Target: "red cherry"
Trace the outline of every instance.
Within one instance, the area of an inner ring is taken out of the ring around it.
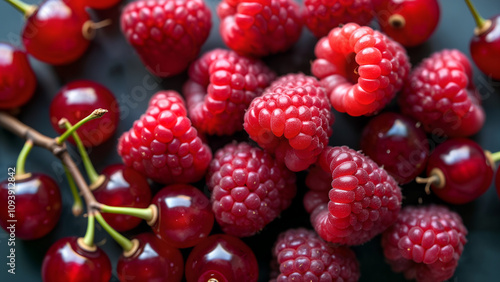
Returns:
[[[495,186],[497,193],[500,199],[500,169],[497,169],[495,177]]]
[[[211,232],[214,222],[214,215],[211,208],[210,201],[201,191],[192,185],[184,184],[175,184],[162,188],[154,197],[152,202],[158,209],[158,219],[152,226],[153,230],[160,239],[177,248],[184,248],[191,247],[197,244],[206,237]]]
[[[59,120],[64,117],[73,125],[90,114],[97,108],[107,109],[109,111],[103,117],[89,122],[80,127],[77,132],[85,147],[97,146],[110,138],[115,132],[118,126],[119,116],[118,104],[113,94],[104,86],[95,82],[87,80],[78,80],[67,84],[57,93],[51,102],[50,109],[50,119],[53,127],[59,134],[63,133],[65,129],[60,128],[58,124]],[[72,138],[68,139],[73,142]]]
[[[50,232],[55,227],[59,220],[61,214],[62,204],[60,191],[55,181],[50,177],[44,174],[38,173],[34,173],[26,178],[21,179],[17,178],[13,181],[3,180],[0,184],[0,201],[3,203],[0,212],[0,224],[2,228],[8,232],[7,228],[12,224],[12,220],[16,220],[15,225],[15,234],[17,238],[27,240],[36,239],[44,236]],[[11,210],[9,200],[15,199]],[[13,198],[8,196],[15,196]]]
[[[374,2],[376,17],[382,31],[395,40],[405,46],[409,47],[419,45],[426,41],[434,32],[440,20],[440,8],[437,0],[378,0]]]
[[[252,250],[239,238],[225,234],[217,234],[208,237],[195,246],[190,253],[186,261],[185,272],[187,282],[210,281],[226,282],[235,281],[240,281],[253,282],[258,280],[259,269],[256,258]]]
[[[36,88],[37,81],[28,59],[26,52],[23,51],[9,44],[0,42],[0,109],[11,109],[22,106],[30,100]]]
[[[142,208],[147,208],[151,201],[151,191],[146,178],[135,170],[122,164],[118,164],[108,166],[102,171],[102,175],[105,176],[106,181],[93,191],[95,197],[98,202],[111,206]],[[106,222],[116,230],[120,232],[127,231],[134,228],[141,223],[142,219],[127,215],[104,213],[102,215]]]
[[[135,237],[139,242],[139,246],[135,252],[129,256],[125,256],[122,254],[118,260],[117,267],[117,273],[120,281],[154,281],[177,282],[182,280],[184,267],[184,260],[181,252],[177,249],[166,244],[151,233],[142,233]]]
[[[57,241],[50,247],[45,256],[42,265],[42,280],[46,282],[90,281],[97,282],[108,282],[111,277],[111,263],[107,255],[98,246],[93,250],[82,248],[78,241],[78,237],[65,237]]]

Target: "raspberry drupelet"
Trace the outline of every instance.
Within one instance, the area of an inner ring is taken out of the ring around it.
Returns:
[[[245,114],[244,121],[244,129],[255,142],[264,149],[274,154],[279,162],[284,162],[287,168],[295,172],[305,170],[312,164],[316,162],[318,156],[328,144],[328,139],[332,132],[331,126],[334,121],[334,117],[330,110],[330,106],[324,90],[315,78],[301,74],[288,74],[277,79],[265,90],[263,95],[254,99]]]
[[[326,90],[333,108],[340,112],[344,112],[352,116],[371,115],[376,114],[390,101],[394,98],[396,93],[401,89],[410,71],[410,63],[405,50],[401,45],[380,32],[365,26],[360,26],[354,23],[348,23],[341,27],[334,28],[328,35],[320,39],[316,45],[315,50],[316,58],[311,67],[312,73],[319,79]]]
[[[275,79],[275,75],[262,61],[241,56],[232,51],[220,49],[215,49],[205,54],[191,65],[188,72],[189,80],[184,84],[183,93],[186,98],[189,116],[193,124],[199,131],[212,135],[230,135],[243,129],[243,118],[246,110],[254,98],[261,95],[263,90]]]
[[[444,206],[433,205],[414,207],[408,206],[401,210],[397,222],[382,234],[382,246],[386,260],[395,272],[403,272],[406,279],[420,281],[445,281],[452,277],[454,273],[466,242],[467,229],[463,224],[460,216]]]
[[[180,94],[174,91],[160,91],[153,96],[149,102],[149,107],[139,120],[135,121],[132,128],[121,136],[118,143],[118,152],[124,163],[155,181],[163,184],[180,183],[190,183],[195,182],[203,178],[212,158],[212,153],[209,147],[198,137],[198,133],[187,117],[184,102]]]
[[[219,224],[224,232],[234,236],[243,237],[254,235],[272,221],[285,209],[290,205],[296,193],[295,174],[289,170],[282,164],[278,164],[270,154],[261,149],[243,142],[229,144],[217,151],[209,167],[207,175],[207,185],[211,193],[212,209]]]

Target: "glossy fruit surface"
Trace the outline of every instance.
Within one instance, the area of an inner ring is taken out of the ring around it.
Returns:
[[[77,237],[65,237],[55,242],[49,249],[45,255],[42,266],[42,280],[45,282],[62,282],[79,281],[108,282],[111,277],[111,263],[105,252],[98,247],[93,251],[86,250],[79,246]]]
[[[10,220],[15,220],[15,234],[16,238],[26,240],[36,239],[44,236],[50,232],[55,227],[59,220],[62,208],[61,195],[56,182],[50,177],[44,174],[38,173],[33,173],[30,177],[13,181],[5,180],[0,183],[0,200],[4,203],[0,212],[0,226],[9,233],[11,231],[7,229],[11,224]],[[13,199],[13,202],[8,201]]]
[[[174,184],[163,188],[153,198],[152,203],[158,207],[158,220],[152,227],[153,230],[160,239],[177,248],[185,248],[194,246],[206,237],[211,232],[214,222],[214,215],[211,209],[210,200],[198,189],[192,185],[182,184]]]
[[[499,199],[500,197],[500,171],[498,168],[495,175],[495,186]]]
[[[88,80],[75,80],[62,87],[52,100],[50,106],[50,120],[53,127],[59,134],[63,133],[65,129],[60,128],[58,124],[59,120],[64,117],[73,125],[93,112],[97,107],[109,110],[105,115],[98,119],[90,121],[79,128],[77,132],[85,147],[90,147],[97,146],[110,138],[115,132],[118,126],[119,116],[118,103],[112,93],[104,86],[98,83]]]
[[[0,42],[0,109],[11,109],[22,106],[30,100],[36,88],[37,81],[28,59],[26,52],[23,51],[7,43]]]
[[[185,273],[187,282],[207,281],[214,281],[225,282],[236,281],[257,282],[259,270],[257,260],[252,250],[242,241],[238,238],[225,234],[217,234],[208,237],[195,246],[190,253],[187,259],[185,267]]]
[[[484,73],[494,79],[500,80],[500,56],[497,55],[500,53],[500,15],[497,15],[489,19],[491,22],[491,26],[483,33],[473,36],[470,42],[470,50],[471,56],[477,67]]]

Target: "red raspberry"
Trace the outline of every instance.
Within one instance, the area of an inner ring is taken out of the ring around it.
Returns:
[[[397,222],[382,234],[382,245],[386,259],[395,272],[404,272],[406,279],[421,281],[444,281],[452,277],[466,242],[467,229],[463,224],[460,216],[444,206],[430,205],[432,206],[406,207],[400,211]]]
[[[339,25],[351,22],[361,25],[368,25],[373,18],[373,9],[372,0],[334,0],[330,1],[310,0],[304,0],[303,3],[304,6],[302,16],[303,14],[304,23],[311,32],[318,38],[325,36],[329,33],[331,29],[338,27]]]
[[[288,168],[293,171],[305,170],[316,161],[318,156],[328,144],[328,139],[332,132],[331,127],[334,120],[324,89],[320,86],[318,81],[313,77],[300,74],[290,74],[280,78],[274,82],[265,90],[263,95],[254,99],[245,114],[244,121],[244,128],[251,138],[263,148],[276,155],[277,160],[285,163]]]
[[[259,57],[281,52],[288,50],[299,39],[302,29],[302,22],[299,5],[293,0],[222,0],[217,7],[217,13],[221,21],[220,28],[220,32],[222,39],[228,47],[240,54]]]
[[[450,50],[446,49],[435,53],[423,60],[411,73],[403,91],[399,98],[399,102],[402,112],[414,118],[422,123],[425,131],[435,134],[446,135],[450,137],[464,137],[473,135],[481,129],[485,120],[485,114],[480,102],[479,96],[473,84],[471,64],[466,56],[458,50],[454,49]]]
[[[186,111],[182,97],[176,91],[160,91],[151,98],[148,109],[138,120],[134,122],[133,127],[119,138],[118,147],[118,152],[124,163],[157,182],[165,184],[180,183],[191,183],[202,179],[212,158],[212,153],[209,147],[203,143],[197,134],[197,130],[193,127],[186,115]]]
[[[277,262],[279,266],[279,270],[275,269],[276,274],[271,276],[271,281],[283,282],[288,281],[358,281],[360,274],[359,264],[354,252],[349,248],[345,246],[339,246],[335,247],[328,244],[324,241],[313,231],[302,228],[290,229],[280,234],[277,239],[273,248],[273,262]]]
[[[329,95],[332,106],[339,112],[344,112],[352,116],[370,115],[375,114],[383,108],[390,101],[401,88],[410,71],[410,64],[405,50],[402,46],[385,35],[366,26],[360,26],[354,23],[348,23],[342,27],[334,28],[329,34],[318,41],[315,48],[315,54],[317,58],[313,63],[311,69],[312,73],[321,80],[321,84],[325,87]]]
[[[189,115],[194,125],[198,130],[208,134],[225,135],[230,135],[243,129],[243,117],[246,110],[254,98],[261,95],[263,91],[275,78],[275,74],[261,61],[247,58],[239,55],[232,51],[216,49],[206,53],[191,65],[188,72],[190,79],[185,83],[183,91],[187,102]]]
[[[402,194],[395,180],[382,168],[366,156],[345,146],[340,147],[328,147],[320,156],[319,163],[325,171],[330,171],[332,176],[331,189],[328,193],[329,201],[318,206],[311,212],[311,222],[315,229],[322,238],[329,242],[351,245],[358,245],[363,244],[382,232],[395,222],[401,207]]]
[[[215,153],[214,158],[210,165],[207,175],[207,186],[212,193],[211,197],[212,207],[217,221],[225,233],[241,237],[250,236],[258,232],[274,219],[291,204],[292,200],[296,193],[295,174],[282,165],[278,164],[271,155],[259,148],[253,147],[246,143],[235,143],[227,145]]]
[[[186,69],[191,61],[197,57],[201,47],[208,37],[211,27],[211,12],[203,0],[137,0],[126,5],[121,14],[121,29],[127,40],[134,48],[149,71],[157,76],[164,77],[170,76],[180,73]]]

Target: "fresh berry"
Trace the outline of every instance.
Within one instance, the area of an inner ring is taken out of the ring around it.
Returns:
[[[303,13],[302,13],[305,25],[316,37],[320,38],[327,35],[332,29],[337,27],[342,24],[351,23],[349,22],[356,23],[360,25],[368,25],[371,21],[373,17],[373,9],[372,0],[352,0],[348,1],[342,0],[325,1],[313,0],[303,0]]]
[[[467,230],[458,214],[443,206],[432,205],[415,207],[408,206],[401,210],[396,223],[382,234],[382,246],[386,260],[395,272],[403,272],[406,279],[420,282],[427,281],[445,281],[452,277],[456,268],[466,242]]]
[[[346,113],[352,116],[370,115],[375,114],[383,108],[395,95],[402,87],[410,71],[410,63],[405,50],[401,45],[380,32],[365,26],[360,26],[354,23],[349,23],[343,26],[332,29],[328,36],[320,39],[315,48],[316,57],[311,68],[312,73],[320,79],[328,94],[332,105],[337,111]]]
[[[358,281],[360,276],[360,268],[355,254],[352,250],[345,246],[334,246],[330,245],[320,238],[316,232],[302,228],[286,230],[279,235],[273,247],[273,260],[276,260],[279,266],[279,274],[270,280],[274,282],[297,281]]]
[[[71,4],[76,7],[80,7],[80,8],[84,9],[87,7],[94,9],[107,9],[117,5],[117,4],[121,2],[121,0],[63,0],[67,3]]]
[[[440,20],[440,10],[439,1],[435,0],[374,0],[374,9],[377,21],[382,31],[394,40],[407,47],[417,46],[427,41],[436,29]]]
[[[334,120],[324,89],[320,86],[318,81],[313,77],[302,74],[288,74],[276,80],[265,90],[263,95],[254,99],[245,114],[244,121],[244,128],[251,138],[258,143],[260,147],[276,155],[276,159],[280,162],[284,162],[288,169],[296,172],[307,169],[311,164],[315,163],[319,155],[327,145],[332,131],[331,127]]]
[[[212,153],[209,147],[201,141],[195,128],[191,126],[191,122],[187,117],[187,112],[182,98],[176,91],[160,91],[151,98],[147,111],[134,124],[132,128],[120,137],[118,145],[118,152],[124,163],[157,182],[165,184],[178,183],[188,183],[195,182],[203,178],[207,168],[212,158]]]
[[[327,147],[320,157],[319,163],[325,171],[330,171],[332,176],[331,189],[328,193],[329,201],[316,207],[311,214],[311,222],[314,228],[323,239],[329,242],[350,245],[358,245],[363,244],[382,232],[395,222],[401,207],[402,195],[397,183],[388,173],[369,158],[358,152],[346,147]]]
[[[260,57],[286,51],[299,39],[302,29],[302,22],[299,5],[293,0],[222,0],[217,7],[217,13],[221,22],[219,30],[223,41],[229,48],[243,55]]]
[[[27,56],[27,53],[7,43],[0,42],[0,110],[13,109],[24,105],[30,100],[34,93],[36,88],[37,82],[35,74],[32,69]]]
[[[400,185],[405,184],[411,181],[425,169],[428,156],[429,156],[429,144],[426,134],[417,122],[410,118],[403,115],[391,112],[386,112],[372,118],[362,131],[360,146],[363,153],[385,169]]]
[[[213,135],[230,135],[243,129],[243,115],[253,99],[261,95],[263,91],[275,78],[275,74],[260,61],[241,56],[232,51],[216,49],[205,54],[191,65],[188,72],[190,79],[184,84],[183,93],[186,98],[189,116],[196,128],[202,132]]]
[[[233,143],[227,145],[216,152],[207,173],[207,182],[208,188],[211,192],[211,204],[217,221],[225,233],[240,237],[251,236],[258,232],[277,217],[280,213],[290,205],[296,193],[295,174],[287,169],[283,164],[278,164],[274,158],[268,153],[259,148],[253,147],[246,143]]]
[[[318,206],[323,204],[327,204],[329,200],[328,193],[332,187],[331,185],[332,179],[331,173],[324,170],[318,165],[314,165],[308,170],[305,181],[305,185],[310,190],[306,192],[303,199],[303,204],[306,212],[310,213]]]
[[[187,282],[211,281],[209,282],[237,281],[254,282],[258,281],[259,269],[257,260],[252,250],[242,241],[238,238],[227,234],[216,234],[206,238],[193,248],[188,256],[185,267],[185,274]]]
[[[497,169],[495,175],[495,186],[497,193],[497,194],[500,199],[500,169]]]
[[[444,49],[423,60],[411,73],[402,93],[399,97],[399,102],[402,112],[421,122],[425,131],[437,135],[444,135],[450,137],[463,137],[475,134],[482,128],[485,120],[485,114],[483,109],[480,105],[479,95],[475,89],[473,82],[471,65],[467,57],[457,49]]]
[[[139,0],[130,3],[122,10],[121,19],[121,29],[126,39],[133,47],[148,70],[155,75],[161,77],[166,77],[182,73],[198,55],[201,47],[208,37],[212,25],[211,18],[211,12],[203,0],[188,0],[184,1],[170,0]]]

